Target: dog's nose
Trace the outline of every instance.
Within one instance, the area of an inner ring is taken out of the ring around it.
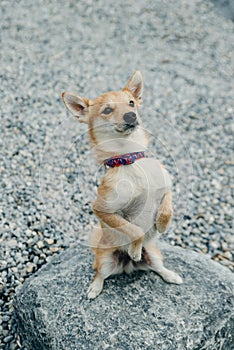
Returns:
[[[127,112],[129,113],[125,113],[123,117],[124,121],[129,125],[134,125],[132,126],[136,125],[136,114],[133,112]]]

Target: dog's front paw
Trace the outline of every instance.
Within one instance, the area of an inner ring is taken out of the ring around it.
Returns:
[[[132,242],[129,247],[128,249],[128,253],[130,257],[132,260],[137,262],[141,260],[142,254],[142,245],[141,241],[140,243],[136,241],[137,242]]]

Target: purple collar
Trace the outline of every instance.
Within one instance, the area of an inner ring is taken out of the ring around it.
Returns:
[[[146,157],[143,151],[140,152],[135,152],[129,153],[122,155],[118,155],[111,158],[107,159],[104,161],[104,165],[107,167],[118,167],[124,165],[128,165],[133,163],[138,159]]]

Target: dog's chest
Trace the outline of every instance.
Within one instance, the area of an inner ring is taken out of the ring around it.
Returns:
[[[151,210],[155,211],[157,206],[160,202],[163,195],[166,191],[170,190],[171,184],[170,176],[166,170],[162,168],[159,162],[153,159],[144,158],[137,161],[132,165],[120,167],[113,180],[114,184],[113,191],[109,195],[108,201],[116,211],[121,211],[126,217],[130,217],[134,216],[140,212],[145,214]]]

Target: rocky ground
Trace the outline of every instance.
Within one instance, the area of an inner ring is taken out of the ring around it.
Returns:
[[[123,350],[133,350],[137,349],[152,350],[219,350],[230,350],[234,348],[234,275],[230,270],[218,263],[211,260],[208,256],[162,242],[158,242],[159,247],[163,254],[167,268],[174,269],[183,279],[183,284],[179,285],[165,283],[161,278],[152,272],[138,271],[131,275],[123,274],[112,277],[105,281],[102,293],[95,299],[91,301],[87,298],[87,290],[93,275],[91,257],[86,248],[80,245],[69,248],[25,281],[21,288],[17,289],[14,305],[19,327],[28,350],[90,350],[94,349]]]
[[[68,116],[61,101],[61,92],[67,90],[92,98],[105,91],[121,88],[136,69],[141,69],[145,79],[144,106],[141,110],[142,118],[153,136],[151,151],[168,167],[174,178],[175,214],[172,226],[165,238],[170,243],[207,254],[233,270],[233,222],[231,177],[233,173],[233,47],[233,22],[221,16],[212,3],[199,0],[159,1],[108,1],[51,2],[40,1],[1,1],[1,126],[0,179],[2,191],[0,206],[1,227],[0,246],[0,349],[9,350],[23,349],[12,318],[15,289],[52,257],[73,244],[85,243],[85,239],[95,221],[90,204],[94,198],[98,179],[103,170],[98,168],[90,152],[86,128]]]

